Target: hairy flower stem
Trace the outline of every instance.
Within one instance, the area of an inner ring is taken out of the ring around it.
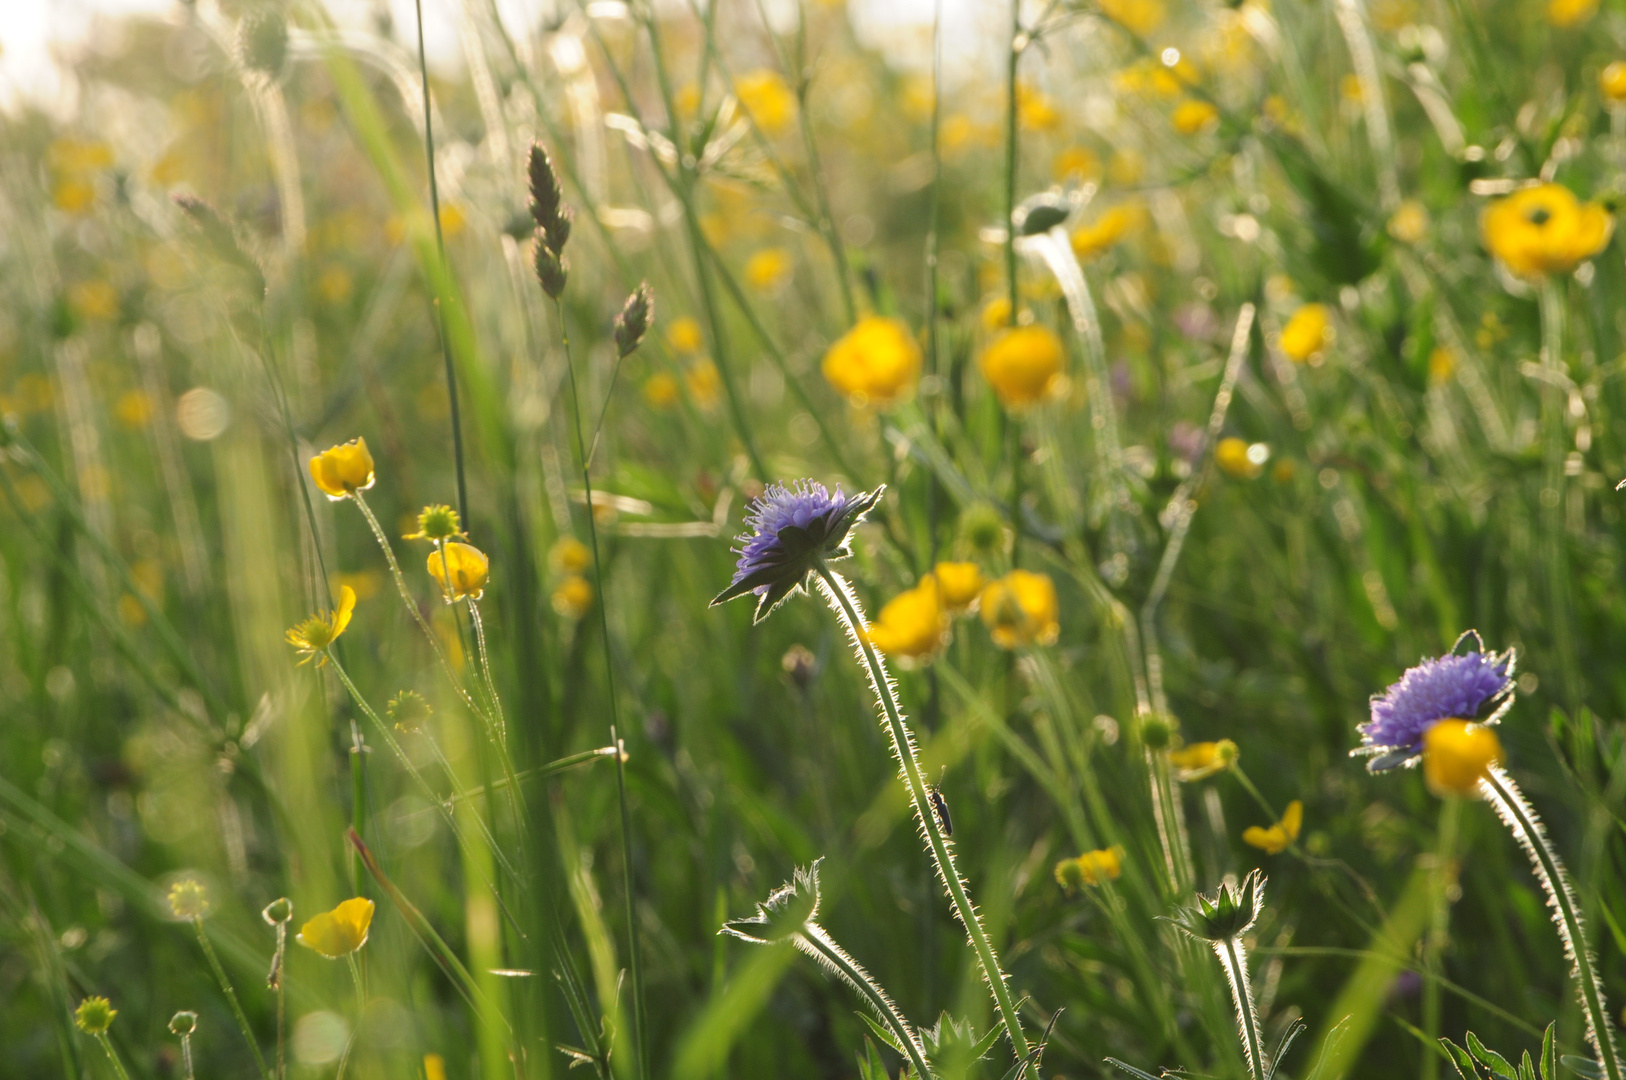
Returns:
[[[251,1050],[262,1080],[269,1080],[270,1076],[258,1043],[233,987],[205,931],[201,916],[192,919],[197,938],[209,965],[226,998],[241,1031]]]
[[[130,1080],[129,1075],[105,1031],[96,1033],[94,1037],[101,1046],[119,1080]]]
[[[1566,871],[1535,812],[1511,777],[1499,765],[1491,765],[1478,786],[1531,861],[1533,871],[1546,894],[1566,955],[1570,959],[1586,1023],[1588,1041],[1592,1044],[1607,1080],[1622,1080],[1623,1070],[1611,1029],[1596,961],[1587,942],[1578,902]]]
[[[974,949],[1017,1060],[1026,1060],[1030,1051],[1015,1006],[994,949],[955,864],[952,852],[928,801],[926,783],[916,753],[914,740],[897,703],[891,679],[881,658],[862,632],[867,623],[857,600],[844,578],[821,561],[815,568],[821,592],[846,629],[859,658],[864,665],[875,696],[883,712],[894,755],[907,788],[915,816],[939,876]]]
[[[1246,964],[1246,951],[1240,939],[1234,937],[1213,942],[1213,948],[1225,969],[1235,1005],[1239,1032],[1250,1074],[1256,1080],[1268,1080],[1261,1044],[1260,1026]]]
[[[618,808],[624,873],[624,908],[633,994],[633,1037],[637,1077],[648,1080],[648,1065],[646,1040],[647,1023],[645,1011],[640,949],[635,918],[633,866],[630,821],[626,792],[624,761],[619,733],[615,670],[604,592],[604,578],[594,512],[588,453],[583,431],[580,392],[570,352],[569,336],[562,303],[556,297],[555,309],[571,393],[571,410],[583,482],[590,544],[593,560],[594,584],[605,666],[605,678],[609,707],[611,744],[616,750]]]
[[[792,935],[791,940],[797,948],[830,969],[857,991],[876,1014],[891,1031],[908,1057],[918,1077],[927,1080],[933,1076],[925,1058],[924,1049],[912,1027],[889,996],[868,971],[845,951],[816,921],[808,920],[800,932]]]

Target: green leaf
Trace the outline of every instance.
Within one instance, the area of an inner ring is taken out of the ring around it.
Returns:
[[[866,1011],[855,1011],[855,1015],[859,1016],[884,1043],[898,1053],[906,1055],[905,1049],[899,1045],[894,1035],[882,1024]]]
[[[1283,1034],[1269,1062],[1266,1080],[1271,1080],[1274,1076],[1293,1043],[1300,1034],[1307,1029],[1307,1024],[1300,1019],[1291,1024]]]
[[[880,1052],[873,1041],[866,1037],[864,1053],[858,1057],[858,1064],[860,1080],[891,1080]]]
[[[1474,1057],[1490,1069],[1493,1074],[1503,1080],[1518,1080],[1517,1071],[1514,1066],[1501,1055],[1487,1048],[1471,1030],[1464,1035]]]
[[[1438,1041],[1446,1050],[1453,1064],[1462,1080],[1481,1080],[1476,1064],[1472,1056],[1465,1050],[1446,1038],[1441,1037]]]
[[[1528,1050],[1523,1051],[1521,1062],[1519,1066],[1519,1080],[1537,1080],[1534,1064]]]
[[[1555,1031],[1556,1023],[1550,1023],[1544,1031],[1539,1069],[1541,1080],[1556,1080],[1555,1043]]]
[[[1107,1057],[1105,1062],[1140,1080],[1161,1080],[1161,1078],[1148,1073],[1115,1058]]]
[[[1603,1071],[1594,1060],[1577,1055],[1562,1055],[1559,1060],[1564,1066],[1577,1074],[1590,1080],[1604,1080],[1605,1075]]]
[[[1336,1051],[1349,1029],[1351,1017],[1346,1015],[1329,1029],[1323,1041],[1321,1052],[1312,1071],[1307,1075],[1306,1080],[1320,1080],[1330,1061],[1334,1060]]]

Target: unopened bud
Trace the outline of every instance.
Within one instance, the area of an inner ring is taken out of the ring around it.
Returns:
[[[197,1015],[194,1011],[180,1011],[173,1016],[169,1023],[169,1030],[177,1036],[188,1037],[196,1031]]]
[[[1148,712],[1140,716],[1140,733],[1143,744],[1151,751],[1160,751],[1169,747],[1175,732],[1178,728],[1178,722],[1171,716],[1165,714]]]
[[[653,318],[653,292],[646,280],[641,283],[628,298],[619,314],[615,317],[613,332],[620,357],[626,357],[638,347],[648,330]]]
[[[239,52],[243,66],[274,78],[281,72],[287,56],[289,36],[285,20],[280,12],[267,8],[252,12],[243,18],[239,33]]]
[[[293,909],[291,901],[285,897],[273,901],[262,910],[262,917],[267,924],[274,926],[288,923],[293,918]]]
[[[548,296],[556,300],[563,294],[568,275],[568,265],[564,258],[549,248],[544,238],[539,236],[534,246],[534,268],[541,287]]]

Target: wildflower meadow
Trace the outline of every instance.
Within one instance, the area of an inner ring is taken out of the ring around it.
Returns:
[[[102,20],[63,60],[60,94],[0,109],[0,1077],[226,1080],[1083,1080],[1626,1079],[1626,434],[1626,258],[1614,233],[1626,186],[1626,4],[1592,0],[179,0]]]

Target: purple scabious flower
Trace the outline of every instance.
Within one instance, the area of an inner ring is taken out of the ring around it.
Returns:
[[[847,541],[853,527],[870,511],[884,493],[884,484],[871,493],[844,494],[838,487],[833,494],[819,483],[804,479],[789,486],[775,482],[751,503],[745,521],[748,530],[737,538],[738,561],[731,585],[712,600],[712,607],[750,592],[760,597],[754,619],[758,623],[784,600],[803,586],[807,577],[819,562],[848,557]]]
[[[1358,726],[1363,742],[1352,754],[1372,756],[1367,769],[1375,772],[1415,763],[1422,753],[1423,734],[1438,721],[1449,719],[1478,720],[1488,705],[1504,698],[1508,699],[1481,723],[1495,723],[1511,703],[1515,657],[1511,649],[1499,654],[1486,654],[1476,633],[1468,632],[1458,643],[1471,638],[1476,649],[1460,655],[1454,653],[1423,661],[1408,670],[1382,694],[1371,698],[1371,721]]]

